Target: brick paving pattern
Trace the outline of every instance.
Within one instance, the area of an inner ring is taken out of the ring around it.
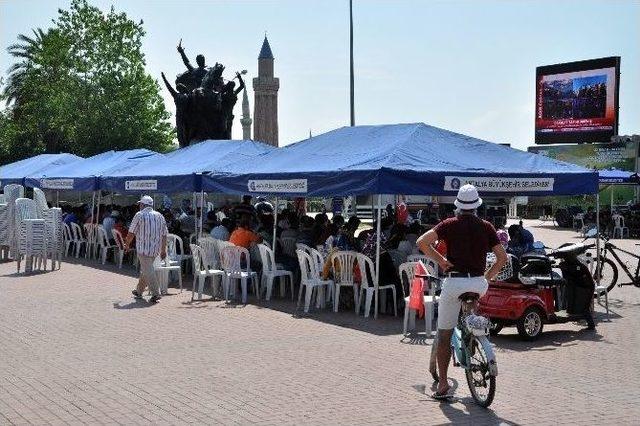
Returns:
[[[488,411],[473,404],[461,369],[451,369],[457,396],[451,404],[430,400],[431,384],[426,377],[426,362],[431,341],[414,338],[401,342],[401,318],[364,319],[351,312],[312,311],[309,315],[298,315],[292,301],[279,299],[240,307],[217,301],[190,303],[190,292],[170,289],[172,294],[153,306],[132,300],[130,292],[135,282],[133,271],[84,262],[63,264],[63,270],[26,276],[15,274],[15,263],[0,264],[0,424],[312,424],[637,424],[640,414],[640,337],[640,288],[617,288],[611,292],[612,322],[604,322],[603,308],[597,306],[598,332],[584,332],[576,323],[546,326],[543,337],[534,343],[520,342],[513,327],[494,338],[500,371],[496,399]],[[575,232],[533,228],[535,237],[551,246],[575,239]],[[632,241],[622,242],[629,249],[637,249]]]

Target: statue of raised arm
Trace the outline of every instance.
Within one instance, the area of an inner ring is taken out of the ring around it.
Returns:
[[[182,40],[181,38],[177,47],[177,51],[178,51],[182,59],[184,64],[186,67],[190,72],[194,70],[194,67],[191,65],[189,60],[184,51],[184,49],[181,44]]]
[[[236,72],[236,75],[239,81],[239,85],[237,89],[235,91],[235,95],[237,95],[245,88],[245,84],[243,80],[240,72]]]
[[[178,93],[171,85],[162,71],[161,74],[161,75],[164,82],[167,88],[171,94],[174,99],[175,99],[178,94]]]

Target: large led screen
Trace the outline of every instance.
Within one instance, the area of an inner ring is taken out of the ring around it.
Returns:
[[[617,135],[618,121],[618,90],[620,57],[611,57],[599,59],[538,67],[536,71],[535,143],[539,144],[582,142],[608,142],[612,136]]]

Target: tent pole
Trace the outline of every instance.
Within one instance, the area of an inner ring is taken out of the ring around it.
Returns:
[[[56,191],[56,207],[59,208],[59,191]]]
[[[614,206],[614,187],[612,184],[610,187],[610,193],[611,197],[610,198],[611,202],[610,213],[613,214]]]
[[[381,232],[381,212],[380,208],[381,200],[381,194],[378,194],[377,200],[378,204],[377,214],[376,215],[377,219],[376,234],[376,255],[375,272],[377,283],[373,282],[377,288],[379,284],[380,258]],[[377,319],[379,306],[379,292],[375,292],[375,302],[374,319]],[[367,273],[364,270],[363,273]]]
[[[98,227],[100,224],[100,208],[101,196],[101,192],[100,189],[98,192],[97,211],[94,218],[93,216],[93,222],[95,226],[93,234],[93,249],[92,254],[93,256],[97,256],[96,250],[98,241]]]
[[[200,195],[201,201],[200,213],[199,230],[199,237],[197,238],[202,238],[202,234],[204,218],[204,211],[205,205],[204,192],[202,189]]]
[[[278,197],[276,195],[275,199],[274,214],[273,237],[272,242],[272,250],[274,254],[274,258],[275,257],[276,249],[277,228],[278,208]]]
[[[196,208],[197,204],[196,193],[194,190],[192,198],[192,208],[194,211],[194,225],[195,227],[194,232],[197,236],[197,223]]]

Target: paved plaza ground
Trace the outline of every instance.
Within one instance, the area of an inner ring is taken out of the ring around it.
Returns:
[[[97,266],[93,260],[63,264],[59,271],[24,276],[15,274],[15,263],[0,264],[0,424],[60,424],[64,423],[119,424],[400,424],[637,424],[640,414],[640,288],[617,288],[611,292],[611,321],[606,323],[602,307],[597,307],[598,332],[586,332],[577,324],[547,326],[541,340],[532,343],[520,342],[514,329],[507,329],[494,339],[500,371],[495,401],[488,411],[476,406],[470,396],[462,370],[452,369],[457,398],[450,404],[430,400],[431,383],[426,376],[426,363],[431,341],[415,337],[401,342],[402,318],[365,319],[350,312],[315,311],[301,316],[289,299],[238,306],[216,301],[190,303],[190,290],[182,293],[175,289],[157,305],[133,301],[130,292],[135,282],[133,270]],[[550,246],[576,240],[576,233],[533,226],[535,236]],[[621,242],[624,247],[638,251],[634,241]]]

